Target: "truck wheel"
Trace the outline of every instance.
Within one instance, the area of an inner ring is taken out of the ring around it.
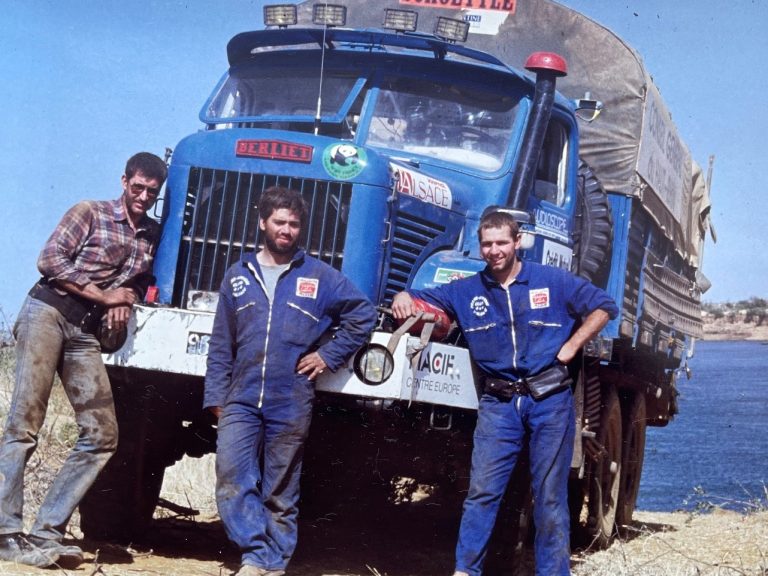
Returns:
[[[133,457],[118,449],[118,451],[105,468],[80,504],[80,527],[86,537],[93,540],[126,543],[141,541],[151,520],[160,495],[165,468],[152,463],[141,464]]]
[[[639,490],[644,457],[646,433],[646,411],[645,398],[642,393],[633,393],[623,407],[623,425],[624,437],[623,444],[621,478],[619,494],[619,505],[616,517],[616,523],[619,527],[631,524]]]
[[[145,534],[160,495],[166,462],[156,450],[160,443],[161,436],[156,425],[169,415],[156,414],[157,406],[153,386],[132,381],[127,372],[122,370],[109,370],[119,427],[118,448],[80,504],[80,527],[86,537],[96,540],[124,542],[137,542]]]
[[[611,210],[607,195],[591,168],[585,162],[579,161],[577,203],[574,230],[574,272],[580,276],[600,286],[605,265],[609,260],[612,242],[612,225]]]
[[[603,391],[603,406],[601,411],[600,426],[597,437],[598,443],[603,449],[598,459],[593,466],[589,484],[589,495],[587,528],[593,541],[601,548],[607,547],[612,539],[618,506],[621,476],[622,450],[622,415],[618,394],[613,386],[604,386]]]

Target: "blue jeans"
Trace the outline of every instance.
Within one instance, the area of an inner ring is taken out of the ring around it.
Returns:
[[[13,331],[16,341],[16,380],[4,433],[0,445],[0,535],[23,531],[23,490],[25,465],[37,446],[38,434],[45,418],[55,373],[57,369],[65,391],[74,411],[79,433],[78,439],[52,484],[29,533],[44,538],[61,540],[72,513],[116,448],[118,431],[111,388],[96,339],[65,320],[56,309],[34,298],[26,297]]]
[[[242,563],[272,570],[284,570],[296,548],[299,489],[303,454],[312,414],[313,394],[310,388],[305,386],[304,390],[296,390],[296,394],[277,399],[266,397],[262,409],[246,404],[229,403],[225,406],[218,424],[217,455],[216,467],[217,481],[216,493],[219,512],[229,538],[241,549]]]
[[[514,396],[511,401],[505,402],[486,394],[481,397],[474,439],[470,484],[464,506],[456,553],[456,570],[477,576],[481,574],[489,543],[503,495],[524,443],[529,441],[532,484],[534,497],[535,549],[536,574],[544,576],[566,576],[570,574],[570,544],[569,539],[568,480],[575,430],[575,414],[570,388],[539,401],[534,400],[529,396]]]

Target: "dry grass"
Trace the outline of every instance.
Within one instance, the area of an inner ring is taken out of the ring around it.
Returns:
[[[24,497],[25,503],[25,525],[30,526],[33,515],[41,504],[52,482],[77,439],[78,433],[72,408],[68,401],[58,378],[56,378],[44,424],[38,436],[38,446],[28,463],[26,468]],[[13,346],[0,348],[0,416],[4,424],[10,407],[14,385],[15,351]]]
[[[161,498],[182,506],[199,511],[198,519],[203,520],[217,518],[217,510],[215,498],[215,454],[208,454],[200,458],[193,458],[186,456],[174,465],[166,469],[161,494]],[[156,517],[166,517],[173,514],[159,507],[156,513]]]
[[[25,524],[27,528],[31,523],[32,517],[42,502],[52,482],[77,439],[78,433],[73,411],[57,376],[56,377],[45,421],[38,438],[38,447],[27,465],[25,477]],[[200,511],[202,518],[213,518],[216,513],[214,493],[215,477],[213,454],[200,459],[186,458],[167,470],[163,488],[162,497],[174,503]],[[0,418],[4,424],[10,407],[14,385],[15,353],[13,346],[0,348]],[[79,519],[76,513],[69,530],[79,535],[78,525]],[[168,512],[158,509],[158,516],[168,516]]]
[[[681,576],[696,575],[707,576],[768,575],[768,509],[746,515],[715,508],[711,513],[662,513],[636,512],[636,519],[623,538],[618,538],[608,550],[579,556],[573,571],[574,576]]]

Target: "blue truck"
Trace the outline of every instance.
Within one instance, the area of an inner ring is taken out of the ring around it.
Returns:
[[[276,183],[300,190],[311,208],[302,243],[308,252],[346,274],[380,309],[380,320],[368,343],[339,371],[321,376],[311,440],[353,460],[376,459],[370,467],[387,486],[433,486],[460,496],[465,488],[477,396],[472,360],[460,336],[447,319],[428,314],[413,326],[397,326],[387,308],[397,291],[446,283],[482,270],[476,231],[480,213],[490,204],[506,206],[524,230],[521,258],[570,269],[609,291],[622,311],[572,364],[578,424],[570,492],[574,531],[603,544],[632,519],[642,471],[646,426],[665,426],[677,411],[675,383],[702,332],[700,298],[709,283],[701,271],[702,249],[709,226],[709,191],[702,169],[692,160],[639,56],[608,29],[551,0],[350,1],[335,4],[266,6],[264,30],[240,33],[227,44],[229,67],[200,111],[201,130],[185,138],[173,149],[166,188],[156,210],[164,228],[155,263],[157,300],[135,306],[126,344],[105,358],[115,394],[120,426],[120,448],[81,505],[81,526],[86,535],[107,538],[129,537],[145,529],[158,502],[164,470],[185,455],[199,456],[215,449],[215,423],[201,409],[206,357],[219,285],[227,267],[260,244],[256,206],[263,190]],[[521,469],[511,509],[525,533],[529,498]],[[308,470],[320,476],[332,467],[315,464],[309,449]]]

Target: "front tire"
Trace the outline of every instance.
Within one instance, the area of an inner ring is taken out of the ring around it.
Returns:
[[[154,385],[134,381],[127,370],[109,369],[119,428],[118,450],[104,468],[80,504],[80,527],[86,537],[101,541],[134,542],[145,536],[160,495],[165,468],[174,459],[168,457],[169,444],[173,444],[173,414],[161,414]]]
[[[631,394],[623,408],[623,443],[621,480],[619,494],[619,504],[616,517],[616,523],[619,527],[631,525],[634,510],[636,505],[644,459],[644,455],[646,435],[646,409],[645,398],[642,393],[636,392]]]
[[[589,481],[589,495],[587,529],[594,542],[601,548],[605,548],[609,545],[614,534],[614,529],[619,502],[619,493],[622,474],[622,413],[618,394],[612,385],[603,386],[603,403],[597,440],[603,450],[592,468]]]

